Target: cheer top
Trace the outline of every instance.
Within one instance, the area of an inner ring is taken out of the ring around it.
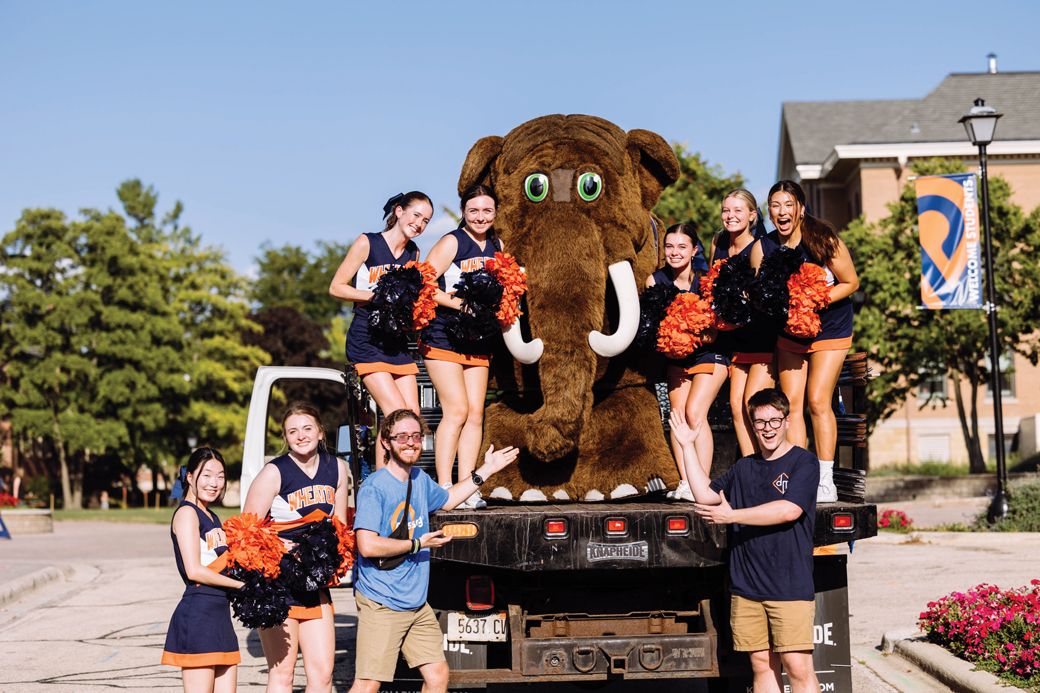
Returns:
[[[778,328],[775,322],[752,309],[750,322],[744,326],[721,333],[718,341],[722,343],[722,350],[732,354],[732,363],[768,363],[772,361],[776,343]],[[734,257],[746,257],[750,262],[750,256],[755,245],[762,244],[763,259],[776,251],[779,246],[775,239],[768,235],[757,237]],[[729,259],[730,238],[728,232],[722,232],[716,242],[712,262]]]
[[[821,350],[829,345],[831,349],[850,348],[853,331],[853,309],[851,298],[847,297],[831,304],[819,312],[821,327],[819,334],[814,337],[801,337],[790,335],[785,330],[777,344],[786,351],[803,352],[817,350]],[[816,258],[802,242],[795,249],[801,253],[804,262],[809,262],[824,268],[828,287],[836,285],[836,278],[826,263]]]
[[[453,293],[463,274],[481,269],[502,247],[499,238],[490,234],[486,238],[483,250],[461,226],[447,234],[456,238],[457,250],[451,264],[438,280],[440,290]],[[491,346],[485,341],[471,345],[459,345],[449,340],[446,330],[447,316],[456,311],[439,305],[436,310],[436,316],[423,332],[422,338],[425,355],[430,358],[432,349],[471,354],[485,354],[491,351]],[[433,358],[438,354],[433,350]]]
[[[308,522],[317,521],[333,514],[339,474],[339,466],[337,460],[327,453],[319,452],[317,470],[313,478],[309,477],[293,459],[290,455],[285,454],[268,462],[279,470],[280,486],[277,494],[273,500],[269,515],[274,522],[296,525]],[[280,536],[290,536],[297,528],[296,526],[278,531]],[[315,511],[321,514],[310,517]]]
[[[353,364],[365,364],[378,363],[398,366],[414,364],[410,355],[406,349],[393,353],[389,353],[372,343],[368,329],[371,310],[367,303],[354,304],[353,315],[346,339],[346,350],[348,358]],[[354,278],[354,287],[360,290],[373,291],[381,275],[393,268],[402,266],[411,261],[418,261],[419,251],[415,243],[410,239],[399,257],[394,257],[382,233],[365,233],[369,247],[368,254]]]
[[[199,528],[199,563],[203,566],[208,566],[215,562],[227,549],[226,537],[219,518],[215,515],[186,500],[182,500],[178,507],[178,511],[183,507],[188,506],[193,508],[198,518]],[[171,522],[171,536],[173,544],[175,561],[182,580],[191,592],[207,593],[224,596],[225,590],[216,587],[194,583],[188,579],[184,565],[184,561],[176,536],[173,532]]]
[[[717,343],[713,342],[697,348],[691,355],[681,359],[667,359],[671,363],[686,369],[688,374],[705,373],[712,373],[715,364],[729,366],[729,359]],[[655,271],[652,275],[655,285],[676,286],[668,268],[662,268]],[[683,289],[676,287],[680,293],[694,293],[700,296],[700,282],[702,273],[695,268],[691,282],[691,289]]]

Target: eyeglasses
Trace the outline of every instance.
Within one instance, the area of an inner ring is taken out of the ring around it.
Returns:
[[[785,418],[773,418],[771,419],[756,419],[752,421],[754,428],[758,430],[766,430],[768,428],[774,430],[780,428]]]
[[[399,444],[403,444],[407,442],[417,443],[422,441],[424,435],[420,432],[414,433],[401,433],[390,435],[389,438]]]

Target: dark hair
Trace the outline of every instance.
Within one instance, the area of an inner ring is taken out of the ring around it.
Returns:
[[[799,184],[791,180],[785,179],[777,182],[771,187],[767,196],[767,205],[775,193],[780,192],[792,194],[805,210],[801,224],[802,241],[812,256],[820,262],[825,262],[833,258],[837,254],[839,240],[836,231],[830,223],[815,217],[810,214],[807,207],[805,193]]]
[[[790,412],[790,403],[788,398],[779,388],[766,388],[757,392],[749,398],[747,405],[748,413],[753,416],[756,409],[769,406],[774,408],[783,413],[784,417],[788,416]]]
[[[205,463],[211,460],[215,460],[219,462],[226,475],[226,464],[221,454],[217,449],[207,446],[203,446],[196,449],[191,453],[185,466],[181,468],[183,472],[182,482],[187,488],[185,492],[185,498],[187,494],[187,490],[190,490],[198,497],[197,489],[192,489],[187,480],[188,476],[195,473],[203,467]],[[223,499],[227,486],[225,480],[225,486],[214,502],[219,502]]]
[[[429,435],[430,430],[424,419],[413,411],[409,409],[398,409],[387,414],[383,419],[380,425],[379,432],[380,440],[388,441],[393,428],[398,422],[407,419],[412,419],[418,422],[421,431],[424,436]]]
[[[432,207],[432,200],[424,193],[420,191],[411,191],[395,200],[392,197],[387,204],[390,208],[385,217],[386,222],[384,232],[390,230],[396,224],[397,218],[394,210],[398,207],[406,209],[414,203],[418,201],[427,203]]]
[[[696,228],[692,223],[679,223],[669,226],[666,230],[665,237],[671,234],[676,233],[686,235],[692,242],[695,250],[702,249],[697,233]]]
[[[319,410],[312,404],[305,401],[293,401],[288,406],[281,419],[281,425],[283,436],[285,435],[285,425],[288,418],[294,415],[303,415],[311,417],[316,423],[320,434],[319,445],[320,449],[324,447],[326,432],[321,420]]]

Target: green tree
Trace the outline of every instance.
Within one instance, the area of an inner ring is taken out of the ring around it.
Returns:
[[[914,186],[906,185],[898,202],[889,205],[890,215],[874,225],[856,219],[842,236],[855,255],[865,301],[856,317],[855,349],[866,351],[881,368],[869,388],[871,426],[895,412],[925,379],[949,377],[972,472],[985,472],[978,418],[978,394],[988,384],[988,330],[985,312],[978,310],[920,310],[920,256]],[[1036,364],[1040,355],[1040,334],[1036,329],[1040,311],[1040,223],[1040,208],[1027,219],[1010,200],[1010,188],[1003,178],[990,178],[990,201],[1000,345],[1006,353],[1015,351]],[[918,176],[964,172],[961,162],[930,160],[913,164]],[[968,397],[963,396],[960,383],[967,383]]]
[[[699,153],[688,152],[683,144],[674,143],[673,147],[680,164],[680,175],[677,181],[663,191],[654,213],[663,220],[666,226],[678,223],[693,222],[706,248],[715,232],[721,229],[720,210],[724,195],[734,188],[745,187],[744,177],[739,173],[727,176],[719,166],[710,165],[702,159]]]
[[[258,276],[253,283],[252,296],[259,308],[287,307],[292,308],[324,328],[330,324],[334,317],[343,315],[346,310],[345,304],[330,296],[328,290],[332,278],[350,246],[340,243],[319,241],[315,252],[309,252],[298,246],[289,244],[276,248],[269,245],[261,246],[261,255],[257,258]]]

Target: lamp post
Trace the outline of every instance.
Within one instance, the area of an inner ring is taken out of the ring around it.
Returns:
[[[993,397],[994,423],[995,427],[997,472],[996,476],[997,488],[987,513],[989,523],[1005,518],[1008,513],[1007,479],[1002,412],[1002,393],[996,311],[996,298],[993,266],[990,224],[988,180],[986,149],[993,139],[997,121],[1002,115],[993,108],[986,106],[983,99],[977,98],[972,109],[959,120],[964,126],[970,140],[979,150],[980,172],[982,187],[982,196],[986,285],[986,300],[985,309],[988,317],[990,362],[990,378]]]

